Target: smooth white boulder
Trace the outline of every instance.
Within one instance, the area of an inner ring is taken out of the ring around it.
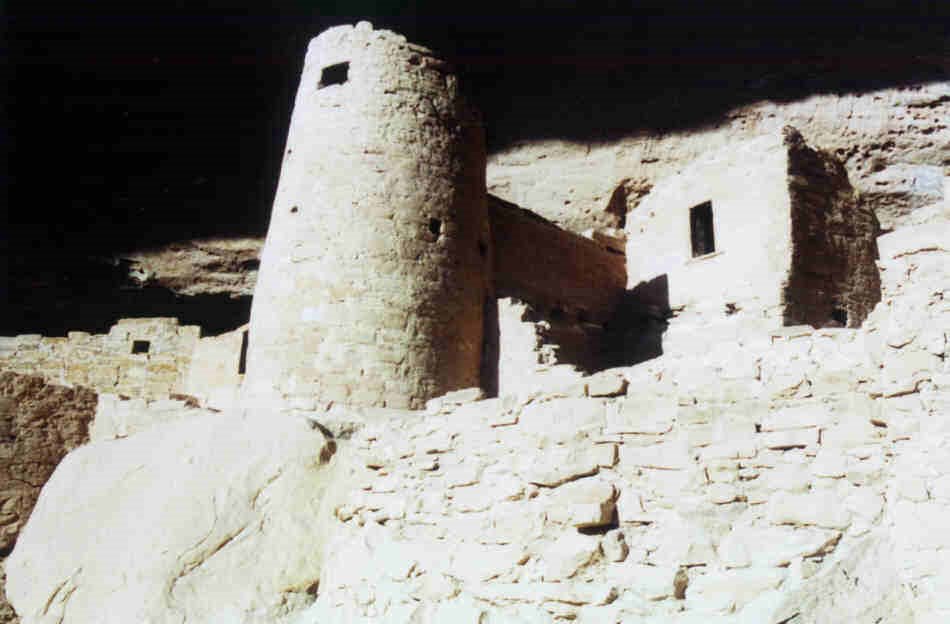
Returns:
[[[76,449],[62,461],[42,491],[34,511],[7,563],[7,595],[25,624],[53,622],[84,624],[95,622],[272,622],[312,602],[323,557],[325,521],[332,506],[325,496],[332,474],[332,442],[302,419],[274,414],[219,413],[197,416],[153,426],[127,438],[95,442]]]

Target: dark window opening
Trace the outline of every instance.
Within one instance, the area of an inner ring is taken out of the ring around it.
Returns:
[[[149,353],[150,347],[150,342],[146,340],[133,340],[131,354],[145,354]]]
[[[246,329],[242,334],[242,339],[239,358],[238,371],[239,374],[245,374],[246,370],[246,364],[248,345],[248,335],[249,333]]]
[[[834,323],[839,324],[840,327],[847,327],[848,319],[848,315],[846,311],[842,309],[838,308],[833,308],[831,312],[831,319]]]
[[[348,74],[349,62],[345,62],[323,67],[320,81],[317,88],[321,89],[328,86],[345,83],[348,79]]]
[[[442,226],[441,220],[434,218],[429,218],[428,229],[433,236],[437,237],[441,234]]]
[[[478,251],[481,258],[485,258],[487,253],[487,246],[485,242],[479,240],[478,245]]]
[[[713,253],[715,249],[712,207],[711,202],[705,202],[690,209],[690,228],[692,252],[692,257],[697,257]]]

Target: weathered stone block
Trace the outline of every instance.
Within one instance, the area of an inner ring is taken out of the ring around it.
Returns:
[[[773,524],[785,524],[812,525],[825,528],[838,529],[847,528],[851,521],[851,512],[845,507],[844,502],[836,492],[828,490],[817,490],[806,493],[797,494],[781,492],[772,497],[769,503],[768,518]]]

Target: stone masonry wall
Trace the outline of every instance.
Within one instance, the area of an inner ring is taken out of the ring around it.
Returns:
[[[597,347],[599,335],[586,344],[586,351],[562,352],[564,345],[557,342],[557,336],[551,336],[551,322],[538,313],[530,304],[511,298],[497,299],[497,312],[499,336],[499,345],[497,367],[497,394],[501,396],[533,393],[552,387],[561,387],[583,378],[584,362],[598,359],[599,354],[593,351]]]
[[[790,128],[784,133],[788,151],[788,188],[791,200],[792,240],[792,257],[789,277],[784,292],[784,321],[786,325],[805,324],[820,327],[832,322],[850,327],[858,327],[880,299],[880,280],[875,262],[877,255],[876,241],[879,231],[877,219],[870,208],[862,204],[850,184],[844,166],[832,156],[808,147],[799,133]]]
[[[363,24],[330,28],[310,43],[297,96],[252,307],[245,391],[262,405],[280,402],[304,410],[326,402],[397,407],[421,407],[426,399],[450,390],[478,384],[481,364],[483,308],[489,288],[491,254],[485,202],[485,149],[480,119],[465,105],[451,69],[427,49],[407,43],[404,37]]]
[[[238,399],[244,376],[242,365],[246,359],[246,354],[249,338],[248,326],[244,325],[233,331],[216,336],[201,337],[196,343],[187,374],[184,389],[184,394],[200,399],[205,405],[217,409],[225,409],[234,405]]]
[[[556,309],[562,314],[581,317],[591,322],[603,323],[611,318],[623,298],[627,282],[625,257],[595,241],[562,229],[532,212],[489,195],[489,212],[494,252],[494,289],[497,297],[513,297],[527,301],[542,311]]]
[[[200,326],[180,326],[175,318],[137,318],[121,320],[104,336],[82,332],[70,332],[66,338],[25,335],[13,337],[0,337],[0,370],[41,376],[50,383],[91,388],[98,392],[120,394],[132,397],[159,398],[182,392],[192,353],[200,335]]]
[[[670,353],[637,366],[607,371],[545,391],[474,402],[433,401],[429,413],[364,413],[339,441],[354,488],[336,511],[338,522],[324,567],[316,603],[292,622],[534,622],[538,621],[779,624],[784,622],[935,623],[950,617],[950,567],[944,523],[950,511],[950,360],[949,221],[898,230],[880,240],[885,296],[861,329],[796,327],[747,334],[707,349],[704,342],[691,353]]]

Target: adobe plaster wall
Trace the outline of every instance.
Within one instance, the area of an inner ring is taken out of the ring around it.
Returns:
[[[880,298],[876,242],[879,228],[872,210],[861,205],[842,165],[832,155],[810,148],[797,130],[787,127],[778,132],[705,155],[672,177],[659,183],[626,218],[628,281],[637,299],[654,306],[666,306],[672,313],[671,326],[663,337],[664,348],[689,348],[690,339],[698,344],[759,334],[782,325],[809,324],[816,327],[843,324],[857,328]],[[690,209],[711,201],[715,244],[714,253],[692,257]]]
[[[658,183],[626,218],[628,288],[635,289],[639,284],[665,278],[669,308],[676,310],[705,308],[724,316],[729,303],[777,326],[781,321],[782,283],[787,275],[791,250],[790,200],[787,189],[788,157],[782,134],[774,133],[700,157],[677,174]],[[708,201],[712,203],[715,245],[715,253],[692,258],[689,209]]]

